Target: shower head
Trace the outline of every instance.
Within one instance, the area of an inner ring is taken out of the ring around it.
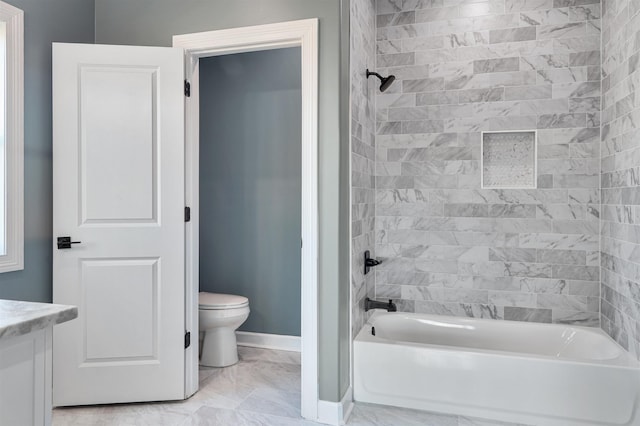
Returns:
[[[382,77],[381,75],[376,72],[372,72],[367,69],[366,72],[366,76],[367,78],[372,75],[373,75],[379,78],[381,82],[379,90],[382,92],[386,91],[391,85],[394,81],[395,80],[395,76],[394,75],[390,75],[386,77]]]

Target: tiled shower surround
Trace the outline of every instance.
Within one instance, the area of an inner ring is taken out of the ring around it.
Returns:
[[[637,87],[640,80],[639,64],[640,52],[640,4],[636,1],[608,1],[604,2],[603,61],[603,84],[602,143],[601,147],[602,163],[602,298],[601,314],[602,328],[606,331],[624,347],[640,358],[640,151],[640,92]]]
[[[365,296],[374,297],[375,274],[371,273],[364,275],[363,268],[364,264],[363,253],[368,249],[375,258],[375,230],[374,226],[375,216],[375,182],[374,178],[375,164],[375,81],[366,79],[366,68],[375,68],[375,18],[375,0],[351,0],[350,8],[351,42],[351,112],[352,118],[351,130],[352,158],[352,263],[352,331],[354,336],[363,326],[365,319],[363,306]]]
[[[595,0],[378,0],[376,4],[377,72],[398,77],[387,92],[376,96],[375,181],[376,256],[385,260],[376,270],[375,294],[379,299],[397,298],[400,311],[599,326],[600,296],[599,222],[600,218],[600,4]],[[537,130],[537,189],[481,189],[480,162],[481,131]],[[354,189],[354,201],[362,200],[359,190]],[[619,236],[622,228],[611,229]],[[354,125],[361,118],[354,113]],[[361,169],[354,166],[354,178]],[[354,215],[354,224],[363,215]],[[605,266],[612,257],[604,256]],[[361,257],[362,248],[353,255]]]

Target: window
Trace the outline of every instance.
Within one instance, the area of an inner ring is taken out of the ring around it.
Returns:
[[[0,272],[13,271],[23,269],[24,248],[23,235],[23,89],[23,11],[0,1]]]

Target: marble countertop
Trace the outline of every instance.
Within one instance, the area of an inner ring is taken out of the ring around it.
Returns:
[[[0,299],[0,341],[6,339],[23,335],[58,324],[74,319],[78,314],[77,307],[73,306],[31,302],[7,300]]]

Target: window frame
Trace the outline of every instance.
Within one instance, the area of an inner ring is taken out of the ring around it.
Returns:
[[[6,22],[6,76],[5,109],[6,113],[5,154],[6,163],[5,188],[5,203],[6,209],[5,223],[6,253],[0,256],[0,273],[24,269],[24,73],[24,14],[22,10],[0,1],[0,21]]]

